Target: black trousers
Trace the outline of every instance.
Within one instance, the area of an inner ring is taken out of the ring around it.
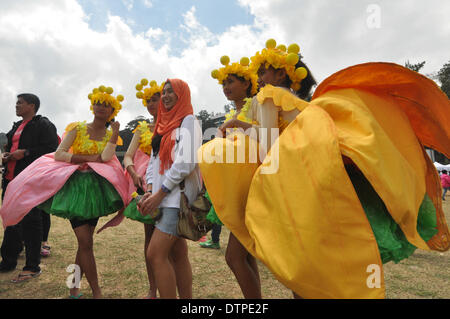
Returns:
[[[41,209],[33,208],[18,224],[6,227],[1,248],[2,265],[6,268],[14,268],[16,267],[19,254],[25,245],[26,262],[23,271],[29,271],[36,272],[40,271],[40,266],[41,254],[40,256],[41,242],[43,237],[42,214]],[[3,197],[8,183],[3,180],[2,186],[3,190],[2,197]]]
[[[51,225],[51,215],[41,210],[42,215],[43,231],[43,235],[42,240],[43,242],[47,242],[48,241],[48,237]]]
[[[211,236],[212,242],[217,243],[220,241],[220,236],[222,228],[222,226],[217,224],[214,224],[212,228]]]

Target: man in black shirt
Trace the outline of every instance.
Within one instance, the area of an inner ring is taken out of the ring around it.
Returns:
[[[17,95],[16,110],[16,115],[23,118],[22,120],[14,123],[12,128],[7,134],[8,142],[6,148],[6,152],[2,154],[2,159],[6,169],[3,175],[2,186],[2,197],[4,196],[8,183],[36,159],[45,154],[55,151],[58,145],[58,139],[55,125],[45,117],[36,114],[40,105],[40,101],[38,97],[33,94],[26,93]],[[6,227],[1,248],[1,253],[0,272],[4,272],[14,270],[17,265],[17,257],[25,245],[26,263],[22,272],[12,282],[18,282],[32,278],[40,274],[40,255],[42,236],[42,221],[41,210],[34,208],[16,225]]]

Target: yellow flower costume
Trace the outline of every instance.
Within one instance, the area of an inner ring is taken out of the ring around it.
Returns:
[[[76,136],[75,140],[72,145],[71,153],[75,154],[84,155],[89,155],[100,154],[104,149],[112,134],[112,132],[109,128],[101,141],[92,140],[87,132],[87,128],[86,121],[81,122],[74,122],[68,125],[65,130],[66,134],[72,130],[76,129]]]
[[[116,145],[121,145],[122,141],[119,136],[116,143],[110,142],[113,133],[111,128],[105,129],[105,134],[101,140],[94,140],[89,136],[87,123],[83,122],[73,122],[66,127],[63,140],[54,155],[54,160],[46,166],[54,167],[53,180],[55,191],[39,207],[48,213],[71,220],[87,220],[94,219],[111,214],[123,208],[127,204],[126,189],[128,185],[119,162],[115,155]],[[101,86],[88,95],[92,105],[103,103],[110,105],[114,110],[108,121],[112,120],[120,111],[121,107],[119,102],[123,100],[122,96],[112,97],[113,88]],[[76,164],[72,162],[73,155],[99,155],[101,160],[88,161],[81,164]],[[65,161],[66,166],[60,164]]]
[[[229,112],[225,114],[225,119],[224,123],[234,118],[243,122],[256,125],[257,123],[252,117],[252,115],[248,113],[251,109],[252,103],[252,98],[246,98],[243,100],[246,102],[238,114],[235,109],[230,110]]]
[[[136,173],[140,176],[145,176],[152,149],[151,145],[153,133],[151,128],[147,121],[139,121],[135,130],[133,130],[134,135],[125,155],[123,163],[125,168],[125,174],[129,182],[130,202],[123,213],[125,217],[148,224],[154,224],[153,220],[149,215],[145,216],[141,215],[137,208],[135,199],[137,195],[133,180],[128,172],[127,167],[133,165]],[[146,79],[142,79],[136,86],[136,97],[142,100],[143,105],[147,107],[147,100],[151,99],[153,95],[162,91],[164,84],[158,85],[156,81],[149,81]],[[149,87],[145,88],[148,83]]]
[[[147,121],[139,121],[137,126],[135,130],[133,130],[133,134],[134,133],[139,130],[139,149],[146,154],[150,156],[152,148],[151,147],[151,143],[153,134]]]
[[[378,197],[380,204],[409,243],[420,249],[446,251],[450,245],[450,234],[443,215],[438,174],[422,145],[428,146],[450,157],[450,102],[433,82],[417,73],[391,63],[369,63],[350,67],[327,78],[316,90],[312,101],[308,103],[297,98],[284,89],[266,86],[257,95],[258,104],[272,103],[282,112],[292,112],[295,108],[299,113],[282,132],[261,165],[250,162],[235,164],[210,163],[205,160],[210,154],[215,158],[228,150],[214,147],[214,140],[204,145],[199,152],[204,159],[199,165],[208,191],[220,220],[227,226],[251,254],[262,261],[283,284],[304,298],[385,298],[385,290],[381,255],[370,216],[365,210],[363,193],[358,188],[358,181],[348,167],[360,170],[362,183]],[[432,211],[435,223],[426,242],[418,226],[424,206]],[[276,162],[277,173],[263,174],[262,169]],[[238,147],[236,142],[228,147]]]

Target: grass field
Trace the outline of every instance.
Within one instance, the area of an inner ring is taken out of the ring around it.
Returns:
[[[94,246],[100,283],[105,298],[142,298],[149,290],[144,261],[143,244],[144,237],[142,224],[126,219],[120,226],[106,230],[94,237]],[[66,285],[66,280],[69,274],[66,270],[67,266],[73,263],[76,251],[76,240],[69,222],[60,218],[52,217],[52,224],[49,237],[52,255],[41,262],[42,274],[38,277],[24,283],[14,284],[10,282],[23,266],[25,261],[23,254],[19,257],[19,263],[15,271],[0,274],[0,299],[22,298],[33,299],[50,298],[54,299],[67,298],[70,292]],[[426,299],[431,298],[450,298],[450,251],[442,253],[417,250],[413,256],[397,264],[389,263],[384,266],[387,297],[391,299],[408,298]],[[242,298],[242,294],[238,285],[224,258],[229,232],[225,227],[221,235],[221,250],[213,250],[200,248],[197,242],[189,242],[189,254],[193,271],[193,298]],[[274,299],[292,299],[292,293],[278,282],[266,267],[260,263],[260,271],[263,297]],[[447,224],[450,219],[450,195],[443,203]],[[91,293],[87,281],[83,278],[82,289],[86,298],[91,298]],[[105,217],[99,220],[99,228],[111,217]],[[0,242],[4,233],[0,232]]]

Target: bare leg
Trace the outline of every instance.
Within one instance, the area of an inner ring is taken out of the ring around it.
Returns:
[[[174,245],[178,238],[160,231],[159,229],[155,228],[150,243],[148,251],[147,251],[150,262],[155,278],[156,284],[160,293],[160,297],[163,299],[176,299],[177,294],[176,291],[176,278],[174,268],[169,260],[169,255]]]
[[[147,297],[145,298],[156,298],[157,296],[157,289],[155,280],[154,275],[152,271],[150,261],[148,257],[148,250],[151,238],[154,230],[154,225],[144,224],[145,237],[144,248],[144,253],[147,272],[148,276],[149,284],[149,292]]]
[[[179,293],[180,299],[192,299],[192,270],[190,262],[188,256],[188,249],[187,244],[185,239],[179,238],[175,243],[170,254],[169,259],[171,259],[174,269],[176,277],[176,283]]]
[[[85,224],[74,229],[75,234],[77,238],[78,244],[78,249],[76,259],[76,263],[80,266],[82,274],[85,274],[93,293],[93,298],[98,299],[102,297],[101,290],[98,283],[98,279],[95,258],[93,250],[93,235],[95,227]],[[71,294],[76,296],[78,293],[78,289],[74,288],[75,289],[71,289]]]
[[[254,257],[250,255],[246,249],[242,245],[231,232],[226,253],[226,261],[228,265],[233,272],[237,280],[245,299],[261,299],[261,287],[259,273],[256,261]]]

